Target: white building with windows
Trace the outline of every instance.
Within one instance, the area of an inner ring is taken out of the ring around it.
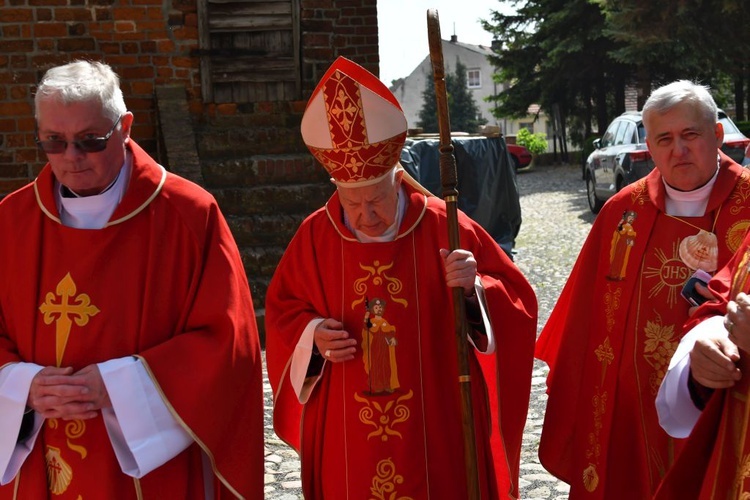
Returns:
[[[520,128],[526,128],[533,132],[544,132],[547,136],[551,147],[552,130],[548,125],[547,118],[535,105],[526,119],[511,119],[495,118],[490,111],[493,105],[484,99],[503,90],[503,84],[495,83],[492,77],[494,70],[487,57],[493,50],[489,47],[458,42],[457,36],[453,35],[450,40],[442,40],[443,56],[446,74],[455,72],[456,61],[460,60],[467,70],[467,86],[471,91],[483,117],[488,125],[497,126],[505,136],[515,136]],[[406,77],[394,81],[390,89],[399,101],[405,113],[409,129],[418,128],[419,113],[423,105],[423,93],[429,80],[432,85],[432,67],[429,53],[418,66]]]

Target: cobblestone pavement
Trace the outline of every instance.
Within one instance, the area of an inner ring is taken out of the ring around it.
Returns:
[[[523,221],[516,243],[515,261],[535,289],[539,303],[539,332],[545,323],[566,280],[594,218],[588,208],[580,167],[576,165],[534,166],[517,174]],[[523,499],[543,499],[566,500],[569,489],[568,485],[551,476],[539,463],[537,451],[546,402],[545,381],[548,370],[544,363],[535,360],[530,405],[523,440],[520,476],[520,492]],[[296,500],[302,498],[300,480],[300,463],[296,454],[273,433],[271,419],[272,392],[266,377],[264,381],[266,454],[265,461],[265,498],[276,500]]]

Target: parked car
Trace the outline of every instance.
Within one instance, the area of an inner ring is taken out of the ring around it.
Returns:
[[[745,154],[746,148],[750,145],[750,141],[738,128],[723,110],[719,110],[718,114],[720,123],[722,123],[724,130],[724,143],[721,148],[724,153],[738,163],[742,164]]]
[[[598,213],[607,199],[616,193],[624,186],[648,174],[654,166],[653,161],[646,145],[646,135],[642,120],[641,112],[630,111],[624,113],[612,121],[602,138],[593,140],[594,150],[586,160],[584,176],[586,184],[588,202],[592,213]]]
[[[516,171],[520,168],[524,168],[530,164],[532,160],[532,156],[526,147],[520,145],[514,144],[507,144],[507,149],[510,155],[514,168]]]
[[[744,157],[741,163],[741,165],[745,166],[750,165],[750,143],[748,143],[745,150]]]

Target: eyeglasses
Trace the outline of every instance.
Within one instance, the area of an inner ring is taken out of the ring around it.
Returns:
[[[111,130],[103,137],[76,140],[72,141],[56,140],[49,140],[43,141],[39,140],[38,135],[35,139],[36,143],[41,150],[48,154],[61,154],[66,151],[68,144],[73,144],[80,152],[91,153],[100,152],[104,150],[110,137],[111,137],[122,117],[122,114],[114,123]]]

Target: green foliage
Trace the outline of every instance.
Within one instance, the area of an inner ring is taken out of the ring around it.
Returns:
[[[521,128],[516,135],[516,143],[527,148],[532,155],[537,155],[547,152],[548,145],[545,133],[531,133],[527,128]]]
[[[476,133],[480,126],[485,124],[486,120],[482,117],[478,106],[467,84],[467,68],[457,58],[455,72],[446,74],[446,89],[448,97],[449,116],[452,130],[470,133]],[[437,133],[439,130],[437,108],[433,78],[428,78],[423,95],[423,106],[420,111],[418,125],[427,133]]]
[[[746,137],[750,137],[750,121],[738,121],[734,123],[738,128]]]
[[[494,77],[502,91],[491,99],[494,104],[493,114],[499,118],[525,116],[530,105],[537,103],[548,116],[553,105],[557,105],[563,122],[570,130],[567,136],[578,141],[604,131],[613,118],[625,110],[625,88],[637,88],[639,109],[653,88],[677,79],[692,79],[711,86],[718,104],[726,109],[749,104],[750,82],[747,55],[750,51],[750,39],[747,35],[747,27],[750,22],[750,2],[743,0],[656,2],[641,0],[512,0],[515,12],[509,16],[492,10],[490,20],[482,20],[483,28],[493,34],[495,51],[490,60],[496,71]],[[706,30],[706,26],[718,27],[720,35],[714,30]]]

